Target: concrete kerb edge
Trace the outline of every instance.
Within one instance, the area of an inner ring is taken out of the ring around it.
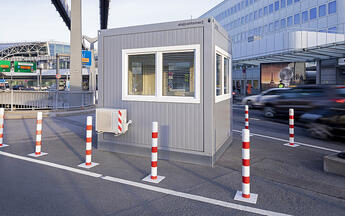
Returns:
[[[96,108],[94,107],[90,108],[82,109],[78,110],[62,111],[46,110],[26,111],[12,111],[14,112],[9,111],[5,111],[5,118],[6,120],[17,119],[34,119],[37,117],[37,113],[38,111],[42,112],[43,117],[49,117],[66,116],[70,116],[74,115],[85,114],[94,112]]]

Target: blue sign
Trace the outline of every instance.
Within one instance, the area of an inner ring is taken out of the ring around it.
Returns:
[[[91,51],[84,51],[83,49],[82,54],[82,65],[87,66],[91,66]]]
[[[0,79],[0,83],[6,83],[6,80],[4,79]]]

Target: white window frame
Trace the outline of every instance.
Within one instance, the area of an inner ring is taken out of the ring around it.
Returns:
[[[215,53],[214,58],[215,62],[214,73],[214,79],[215,77],[214,84],[215,88],[214,89],[215,103],[217,103],[231,98],[232,94],[232,78],[231,74],[232,68],[232,60],[231,55],[224,50],[217,46],[215,46]],[[221,72],[221,94],[217,96],[217,90],[216,92],[217,86],[217,54],[221,56],[221,63],[222,67]],[[228,83],[229,92],[228,94],[224,94],[224,58],[228,58],[229,60],[229,65],[228,78],[229,76]]]
[[[175,46],[155,47],[146,48],[130,49],[123,49],[122,52],[122,100],[127,101],[136,101],[159,102],[184,103],[200,103],[200,44],[196,44],[192,45]],[[162,79],[163,75],[163,53],[189,52],[194,51],[194,97],[174,96],[163,96],[163,86],[162,88],[163,83]],[[133,55],[139,55],[142,54],[155,54],[155,91],[155,95],[128,95],[128,56]]]

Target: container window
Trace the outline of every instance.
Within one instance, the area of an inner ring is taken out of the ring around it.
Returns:
[[[195,92],[194,87],[194,52],[179,52],[177,53],[164,53],[163,56],[163,96],[181,96],[194,97]]]
[[[215,61],[215,101],[216,103],[230,98],[230,94],[231,88],[230,84],[231,76],[231,63],[230,56],[227,52],[216,46]]]
[[[221,94],[221,83],[222,67],[222,60],[221,55],[217,54],[216,55],[216,96],[222,95]]]
[[[228,94],[230,93],[229,84],[229,60],[228,58],[224,58],[224,94]]]
[[[155,54],[146,54],[144,55],[132,55],[128,56],[128,95],[155,95]]]
[[[200,44],[194,44],[192,45],[171,46],[159,47],[152,47],[133,49],[122,49],[122,100],[127,101],[167,102],[172,103],[200,103]]]

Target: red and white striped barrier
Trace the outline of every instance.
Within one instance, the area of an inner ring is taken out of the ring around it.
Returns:
[[[249,109],[248,105],[245,105],[245,129],[249,129]]]
[[[251,194],[250,191],[250,131],[247,129],[243,129],[242,132],[242,191],[237,191],[237,192],[234,199],[237,200],[252,203],[256,203],[258,195],[256,194]]]
[[[119,109],[118,112],[118,134],[121,134],[123,130],[122,125],[122,113]]]
[[[294,109],[289,109],[289,142],[288,144],[284,144],[291,147],[296,147],[300,145],[295,144],[294,135]]]
[[[86,135],[86,158],[85,162],[77,166],[81,167],[86,168],[91,168],[98,165],[98,163],[93,163],[92,160],[92,116],[88,116],[87,118]]]
[[[34,153],[29,154],[29,156],[38,157],[49,154],[47,153],[41,152],[42,144],[42,122],[43,124],[42,112],[37,112],[36,130],[36,140],[35,153]]]
[[[4,125],[4,108],[0,108],[0,148],[2,148],[7,146],[9,145],[4,144],[3,141]]]
[[[152,137],[151,156],[151,174],[143,179],[143,181],[146,181],[154,183],[158,183],[164,179],[166,177],[162,176],[158,176],[157,173],[158,155],[158,122],[152,122]]]

